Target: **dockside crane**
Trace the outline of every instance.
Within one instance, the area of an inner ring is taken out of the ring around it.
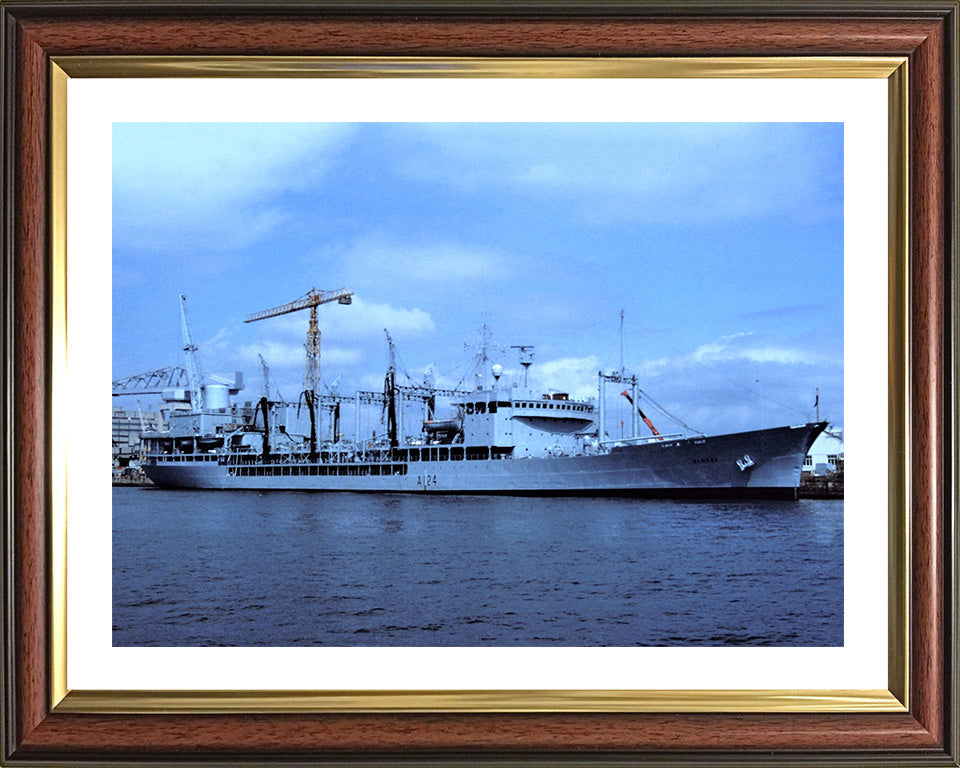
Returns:
[[[181,314],[181,327],[186,366],[190,390],[191,406],[193,413],[199,414],[203,412],[204,403],[203,380],[197,348],[193,343],[186,307],[186,298],[184,294],[179,295]]]
[[[316,407],[319,397],[321,346],[321,335],[317,319],[317,306],[335,301],[342,305],[351,305],[353,292],[345,288],[332,291],[320,291],[312,287],[305,296],[285,304],[248,315],[243,322],[249,323],[310,308],[310,316],[305,345],[306,357],[303,398],[309,410],[311,423],[310,446],[311,459],[316,455],[317,412]]]
[[[310,308],[310,316],[305,345],[306,353],[306,361],[304,383],[304,390],[310,392],[315,399],[318,393],[320,377],[320,357],[321,335],[317,319],[317,306],[335,301],[342,305],[351,305],[353,292],[343,288],[333,291],[322,291],[312,288],[306,295],[292,302],[248,315],[243,322],[248,323],[286,314]]]

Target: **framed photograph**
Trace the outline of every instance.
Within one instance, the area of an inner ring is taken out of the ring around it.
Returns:
[[[732,5],[711,9],[664,4],[235,4],[3,2],[5,523],[3,757],[9,764],[348,763],[957,764],[956,523],[956,3]]]

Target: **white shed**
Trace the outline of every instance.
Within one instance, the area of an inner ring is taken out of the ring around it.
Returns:
[[[844,450],[843,429],[830,427],[818,436],[804,460],[803,472],[819,476],[825,475],[843,468]]]

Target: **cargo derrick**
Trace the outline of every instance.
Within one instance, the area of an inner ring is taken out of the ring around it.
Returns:
[[[627,389],[620,393],[629,403],[637,410],[638,414],[650,430],[651,430],[652,434],[662,440],[661,434],[656,428],[640,407],[639,402],[635,403],[633,398]]]

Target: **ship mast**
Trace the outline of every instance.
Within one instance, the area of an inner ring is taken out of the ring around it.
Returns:
[[[620,363],[619,370],[622,375],[624,372],[624,317],[625,313],[623,309],[621,309],[620,314],[619,336],[620,356]]]
[[[621,394],[630,404],[631,422],[630,439],[636,441],[639,436],[639,419],[643,420],[658,439],[662,439],[659,433],[640,408],[640,392],[636,375],[627,373],[624,361],[624,331],[625,311],[621,308],[619,327],[619,348],[620,354],[619,369],[609,374],[600,369],[598,375],[597,439],[602,443],[606,435],[605,424],[607,407],[606,398],[606,382],[629,385],[629,389],[622,390]],[[624,425],[621,416],[621,400],[617,397],[616,406],[616,414],[620,440],[624,439],[623,430]]]
[[[620,312],[619,335],[620,363],[618,371],[619,377],[616,382],[623,383],[624,372],[624,321],[625,311],[622,307]],[[619,430],[619,437],[623,439],[623,422],[621,410],[621,403],[618,397],[617,401],[616,412],[617,423]],[[633,436],[635,437],[636,430],[634,427]]]
[[[523,369],[522,386],[525,390],[528,386],[528,373],[533,361],[533,355],[534,345],[512,345],[511,348],[519,350],[520,364]]]
[[[477,350],[474,360],[475,368],[476,390],[482,390],[486,389],[486,372],[490,358],[488,353],[490,349],[500,353],[505,352],[504,348],[499,345],[491,344],[493,334],[489,327],[486,323],[482,323],[479,330],[480,338],[478,344],[474,345],[467,343],[464,344],[464,348],[468,350],[473,349]]]

